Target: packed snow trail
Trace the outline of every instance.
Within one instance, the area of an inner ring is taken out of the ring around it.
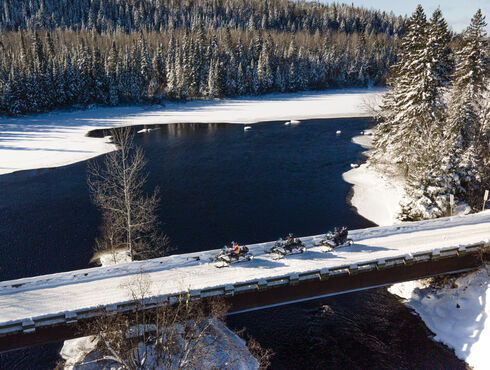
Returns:
[[[197,100],[185,103],[167,103],[165,107],[155,106],[101,107],[80,111],[61,111],[18,118],[0,117],[0,175],[22,170],[62,166],[89,159],[113,150],[113,146],[104,139],[87,137],[88,132],[96,129],[135,125],[148,125],[174,123],[237,123],[248,124],[263,121],[289,120],[293,119],[334,118],[370,116],[364,104],[376,102],[385,90],[380,88],[371,89],[344,89],[315,92],[306,92],[283,94],[271,94],[258,97],[248,97],[218,100]]]
[[[9,322],[14,322],[28,318],[37,318],[78,311],[124,302],[131,298],[127,286],[139,273],[147,273],[151,283],[149,295],[154,296],[169,295],[189,290],[196,291],[231,284],[243,283],[301,273],[321,269],[332,269],[337,267],[393,258],[421,252],[430,252],[450,247],[490,243],[490,210],[477,214],[410,223],[352,231],[348,234],[354,241],[354,245],[338,249],[325,254],[322,247],[312,247],[323,235],[300,238],[309,249],[304,253],[276,260],[263,251],[272,247],[273,242],[252,245],[248,246],[255,257],[252,261],[237,264],[220,270],[208,260],[217,254],[218,250],[171,256],[150,260],[21,279],[0,283],[0,327]],[[201,260],[194,260],[194,256],[199,256]]]

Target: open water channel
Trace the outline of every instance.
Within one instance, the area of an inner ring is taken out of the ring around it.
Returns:
[[[322,233],[336,226],[346,225],[350,229],[369,227],[372,223],[358,215],[348,202],[350,187],[340,176],[350,168],[350,164],[362,161],[362,148],[351,142],[352,137],[372,124],[364,118],[302,121],[299,125],[284,126],[281,122],[260,123],[245,132],[242,125],[214,124],[185,124],[165,125],[152,132],[138,135],[134,142],[142,147],[148,160],[148,192],[158,185],[162,200],[160,214],[163,230],[169,237],[176,254],[218,248],[233,240],[244,244],[274,240],[291,232],[298,236]],[[430,334],[420,320],[382,288],[328,299],[234,316],[229,319],[229,325],[236,329],[246,327],[245,334],[254,337],[266,348],[270,347],[276,354],[272,362],[273,368],[306,368],[371,367],[376,368],[465,367],[447,348],[430,340]],[[100,219],[97,209],[91,204],[87,184],[87,162],[64,167],[16,173],[0,177],[0,280],[5,280],[87,267],[91,257]],[[40,369],[54,367],[60,343],[41,348],[18,351],[0,357],[0,368]]]

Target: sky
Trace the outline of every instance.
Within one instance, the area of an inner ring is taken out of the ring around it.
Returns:
[[[349,4],[353,3],[356,6],[363,7],[371,10],[371,8],[388,12],[392,11],[397,15],[411,15],[420,2],[428,18],[431,16],[433,11],[439,6],[449,26],[456,32],[461,32],[469,25],[472,17],[479,7],[482,9],[482,13],[487,17],[486,20],[487,24],[490,23],[490,0],[421,0],[417,1],[407,0],[341,0],[336,2]],[[323,0],[322,3],[330,3],[335,2]],[[487,31],[490,29],[487,25]]]

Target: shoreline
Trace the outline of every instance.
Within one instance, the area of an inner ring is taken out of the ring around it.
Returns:
[[[414,311],[420,318],[428,329],[434,333],[433,341],[442,343],[454,351],[455,356],[464,361],[470,366],[476,369],[483,369],[487,367],[486,352],[490,342],[490,330],[488,322],[490,314],[490,305],[485,298],[490,294],[489,280],[490,266],[488,262],[484,267],[463,276],[449,277],[450,282],[436,289],[430,285],[427,279],[416,280],[395,284],[387,288],[387,292],[399,298],[400,302]],[[344,173],[342,177],[347,182],[352,184],[352,196],[350,200],[351,205],[356,208],[357,213],[381,226],[401,222],[395,218],[399,210],[399,202],[403,193],[403,181],[395,174],[390,173],[388,168],[378,169],[365,163]],[[371,147],[371,136],[365,135],[352,138],[353,142],[367,149],[365,153],[369,158],[369,151]]]
[[[69,111],[58,111],[17,118],[0,117],[0,175],[26,170],[37,170],[63,166],[83,161],[113,151],[114,147],[103,138],[95,138],[87,136],[88,132],[99,129],[127,126],[178,123],[215,123],[254,124],[258,122],[271,121],[332,118],[366,117],[370,115],[366,108],[366,104],[375,104],[385,90],[384,88],[355,88],[291,93],[277,93],[254,97],[244,97],[219,100],[196,100],[188,102],[170,102],[163,106],[143,106],[97,107],[93,109]]]
[[[349,202],[356,210],[358,214],[380,226],[386,226],[401,222],[397,218],[400,209],[399,204],[403,194],[404,182],[393,174],[387,174],[365,163],[359,166],[343,173],[342,177],[344,181],[352,185],[352,195]],[[372,146],[372,141],[371,130],[366,130],[364,135],[357,136],[352,139],[354,143],[361,146],[367,150],[364,154],[369,157],[369,151]]]

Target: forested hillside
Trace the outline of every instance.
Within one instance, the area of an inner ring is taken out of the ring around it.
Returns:
[[[97,104],[112,105],[162,101],[163,99],[216,98],[228,96],[353,86],[382,85],[396,53],[399,35],[403,34],[404,19],[383,13],[342,5],[328,5],[280,0],[264,1],[230,0],[179,1],[169,0],[76,0],[72,1],[46,0],[5,0],[0,6],[0,113],[14,115],[79,105]]]

